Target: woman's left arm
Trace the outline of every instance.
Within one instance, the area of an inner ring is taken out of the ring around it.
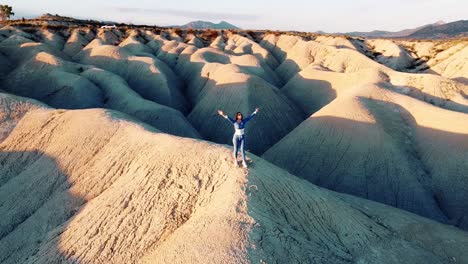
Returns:
[[[251,119],[258,113],[259,109],[260,108],[256,108],[255,111],[243,120],[245,122],[247,122]]]

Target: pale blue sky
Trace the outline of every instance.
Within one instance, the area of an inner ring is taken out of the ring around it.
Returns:
[[[379,1],[365,0],[285,0],[281,1],[271,0],[232,0],[228,1],[200,0],[195,1],[179,0],[152,1],[148,0],[102,0],[98,1],[86,0],[3,0],[2,3],[12,5],[18,17],[50,13],[78,17],[138,24],[163,25],[183,24],[195,20],[208,20],[214,22],[224,20],[246,29],[269,29],[311,31],[322,30],[328,32],[369,31],[374,29],[389,30],[399,30],[418,26],[442,20],[448,22],[464,19],[468,19],[468,0],[383,0]]]

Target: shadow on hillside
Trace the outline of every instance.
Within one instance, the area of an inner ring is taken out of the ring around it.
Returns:
[[[10,61],[13,68],[20,66],[21,60],[27,61],[33,57],[36,54],[40,52],[46,52],[51,54],[57,57],[68,61],[72,61],[70,57],[61,51],[54,47],[44,43],[40,42],[35,42],[35,40],[24,38],[27,41],[22,41],[21,39],[7,43],[7,41],[0,42],[0,52],[6,55],[6,56]],[[12,54],[21,56],[19,58],[15,57],[11,57],[11,53]],[[33,44],[35,45],[28,45]]]
[[[43,264],[53,260],[58,263],[68,262],[79,263],[70,252],[64,252],[60,247],[60,235],[66,227],[68,222],[78,211],[84,200],[80,197],[70,193],[70,186],[69,177],[61,168],[56,159],[38,151],[16,151],[12,152],[0,152],[0,213],[2,220],[0,224],[0,263],[22,263],[33,260]]]
[[[459,77],[452,79],[455,80],[463,84],[468,85],[468,78],[462,77]],[[464,95],[466,96],[464,97],[468,99],[468,95]]]
[[[271,54],[275,58],[278,63],[278,67],[271,70],[275,71],[282,82],[283,86],[287,84],[289,80],[295,76],[295,75],[301,71],[299,66],[294,60],[287,58],[287,52],[275,44],[262,40],[257,42],[257,43]],[[280,72],[284,70],[286,64],[289,68],[287,73]],[[295,42],[293,46],[297,44]]]
[[[300,66],[293,60],[288,58],[285,58],[285,59],[275,70],[276,73],[283,82],[283,83],[287,84],[294,76],[298,74],[301,70]]]
[[[259,45],[271,53],[272,55],[278,62],[280,64],[285,60],[287,53],[287,52],[282,49],[275,44],[262,40],[256,43],[260,44]]]
[[[191,74],[200,74],[208,63],[231,64],[228,57],[221,54],[207,52],[204,56],[207,63],[191,61],[191,54],[179,54],[177,64],[173,69],[184,83],[183,93],[194,107],[188,116],[190,122],[206,140],[224,144],[232,144],[232,137],[233,129],[231,124],[217,115],[216,110],[221,109],[231,116],[240,110],[247,117],[257,106],[267,113],[275,112],[277,117],[289,115],[288,110],[282,113],[274,105],[278,101],[286,107],[298,115],[284,121],[283,125],[278,125],[278,118],[266,117],[276,127],[281,126],[280,132],[268,132],[266,128],[256,129],[253,120],[246,132],[250,136],[246,148],[255,153],[261,153],[278,141],[306,118],[302,111],[282,93],[277,85],[281,84],[281,80],[268,74],[276,74],[271,70],[250,66],[239,66],[240,72],[260,78],[270,85],[266,88],[259,82],[254,85],[243,83],[236,83],[218,84],[210,76],[211,71],[204,76],[195,76]],[[161,49],[154,52],[158,58],[167,58],[168,52]],[[261,93],[262,89],[270,89],[275,98],[271,101],[267,93]],[[265,61],[263,66],[267,66]],[[255,117],[259,119],[264,117]]]
[[[309,79],[299,75],[301,68],[294,60],[287,58],[287,52],[279,47],[265,41],[261,41],[257,43],[264,48],[279,62],[279,66],[275,69],[274,69],[278,76],[284,84],[281,89],[288,98],[301,108],[302,111],[308,116],[316,112],[338,97],[335,90],[334,90],[329,82],[323,80]],[[291,89],[291,92],[287,92],[283,88],[288,87],[293,80],[299,83],[301,87],[306,88],[303,91],[298,89],[299,85],[294,82],[295,89]],[[286,70],[289,72],[282,74],[278,73],[281,70]],[[286,64],[289,67],[285,67]]]
[[[320,110],[331,102],[336,99],[337,95],[330,82],[324,80],[312,79],[306,78],[301,75],[297,74],[288,84],[283,87],[282,92],[292,101],[298,106],[299,106],[304,113],[309,116]]]
[[[351,42],[356,49],[356,50],[363,54],[370,59],[376,62],[385,66],[390,67],[380,61],[386,61],[395,57],[391,56],[385,56],[381,53],[376,51],[371,47],[366,44],[363,40],[359,39],[355,39]],[[393,70],[401,72],[418,73],[427,73],[439,75],[431,69],[429,65],[427,65],[428,60],[424,58],[412,58],[411,63],[406,67],[402,69],[397,69],[399,70],[393,69]],[[394,43],[403,49],[411,55],[412,51],[405,47],[397,43]],[[381,57],[381,60],[377,59]]]
[[[234,130],[232,124],[217,114],[217,110],[220,109],[233,118],[237,112],[243,113],[244,118],[251,114],[257,106],[260,108],[260,113],[251,120],[246,126],[246,144],[247,150],[257,154],[261,154],[300,124],[307,116],[279,90],[262,80],[257,79],[247,82],[242,82],[223,84],[217,84],[215,80],[209,79],[202,87],[198,94],[198,99],[193,110],[188,116],[188,120],[206,140],[218,143],[231,145]]]
[[[425,58],[416,58],[418,59],[414,59],[412,64],[406,69],[407,72],[414,73],[426,73],[431,74],[440,75],[440,74],[431,69],[431,68],[428,64],[428,62],[429,60]]]
[[[137,93],[143,98],[150,101],[176,109],[186,115],[191,108],[186,97],[182,95],[183,86],[175,72],[165,63],[152,54],[144,54],[147,56],[137,56],[130,52],[130,56],[151,58],[155,60],[156,67],[152,63],[148,63],[143,61],[131,60],[131,65],[126,59],[117,59],[107,56],[97,56],[92,54],[93,49],[89,49],[82,52],[83,59],[87,57],[92,58],[92,64],[88,64],[111,72],[123,78],[131,89]],[[113,67],[107,66],[110,63],[114,63]]]
[[[281,80],[275,73],[267,63],[266,60],[261,59],[256,56],[259,60],[260,64],[259,66],[251,66],[235,64],[241,69],[241,71],[247,74],[256,75],[278,88],[280,88],[283,84]],[[210,51],[206,51],[202,54],[202,58],[208,63],[191,61],[189,57],[184,58],[185,61],[190,61],[191,67],[194,67],[196,69],[201,69],[205,65],[209,63],[216,63],[225,65],[232,64],[231,60],[228,55],[230,51],[223,51],[228,54],[221,54]],[[181,76],[180,70],[180,66],[178,66],[179,58],[181,56],[186,56],[186,54],[182,54],[172,50],[170,51],[165,51],[160,49],[155,52],[155,56],[159,59],[165,62],[177,75]],[[244,56],[242,55],[231,55],[234,56]],[[189,86],[185,82],[185,87]],[[180,50],[181,53],[184,49]]]
[[[468,149],[468,135],[455,133],[419,126],[413,116],[403,107],[391,103],[367,99],[362,100],[376,119],[376,123],[365,123],[330,116],[312,117],[300,125],[303,135],[292,132],[277,145],[268,150],[263,157],[299,176],[324,188],[361,197],[393,206],[445,223],[450,223],[468,231],[468,179],[466,175],[468,164],[466,153]]]
[[[416,87],[408,86],[389,85],[389,84],[384,83],[380,85],[380,86],[395,92],[418,99],[439,107],[449,110],[461,112],[468,113],[468,105],[459,104],[448,99],[443,98],[426,93]],[[461,91],[461,95],[466,98],[463,91]]]

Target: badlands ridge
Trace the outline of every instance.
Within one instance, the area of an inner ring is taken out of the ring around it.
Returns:
[[[83,27],[58,30],[5,26],[0,32],[0,263],[460,263],[468,263],[468,72],[468,40],[419,41],[349,38],[337,36],[304,36],[266,32],[152,30],[141,28],[108,30]],[[231,115],[238,111],[248,115],[256,106],[262,110],[248,125],[246,132],[248,156],[253,162],[247,170],[233,167],[230,147],[233,126],[215,114],[219,108]]]

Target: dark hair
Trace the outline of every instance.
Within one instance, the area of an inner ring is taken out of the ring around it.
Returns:
[[[243,114],[241,112],[237,112],[235,118],[235,120],[238,120],[238,116],[241,115],[241,121],[243,118]]]

